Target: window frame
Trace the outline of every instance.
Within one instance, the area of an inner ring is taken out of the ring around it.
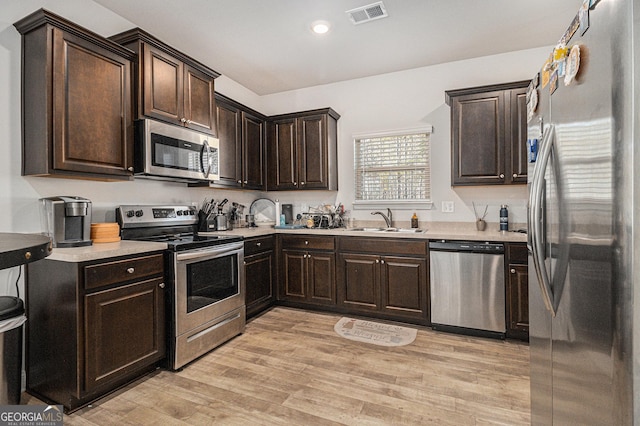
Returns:
[[[353,187],[354,191],[353,210],[366,210],[384,208],[389,208],[402,210],[423,209],[431,209],[433,205],[433,189],[431,176],[432,142],[433,126],[429,125],[424,127],[378,132],[371,132],[352,134],[353,152],[353,163],[352,165],[354,173]],[[356,185],[357,179],[356,160],[357,162],[356,141],[360,139],[419,134],[420,133],[428,133],[428,157],[429,189],[430,199],[426,200],[356,200],[357,190]]]

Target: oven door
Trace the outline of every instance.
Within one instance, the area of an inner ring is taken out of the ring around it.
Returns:
[[[176,337],[188,332],[213,321],[244,305],[245,284],[243,263],[244,259],[243,242],[235,242],[201,249],[179,252],[174,255],[175,269],[174,281],[175,285],[174,304]]]

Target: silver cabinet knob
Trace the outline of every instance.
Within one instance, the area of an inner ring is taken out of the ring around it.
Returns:
[[[133,172],[134,170],[134,168],[130,166],[131,167],[129,167],[126,169],[130,172]]]
[[[500,179],[504,179],[505,176],[502,172],[499,176]]]
[[[131,267],[127,269],[127,271],[129,274],[133,274],[135,271],[135,269]]]
[[[238,180],[237,183],[240,184],[242,183],[242,180]]]
[[[510,273],[515,274],[516,272],[516,270],[512,268],[511,270],[510,268]]]
[[[305,241],[305,245],[308,245],[309,243],[306,239]]]
[[[383,260],[381,260],[381,263],[383,264],[386,262]]]
[[[261,245],[261,242],[257,242],[256,245],[258,247],[262,246]]]
[[[243,183],[246,184],[249,182],[246,180],[245,179]]]
[[[187,122],[187,119],[183,117],[180,121],[184,124]]]
[[[380,261],[381,260],[377,259],[375,261],[376,264],[380,263]]]
[[[294,181],[293,184],[295,186],[299,185],[297,183],[297,182]]]
[[[160,283],[159,286],[161,288],[165,288],[165,283]]]
[[[245,260],[243,263],[245,266],[247,264]]]
[[[516,174],[515,172],[512,176],[513,178],[517,178],[518,176],[517,172]]]
[[[189,125],[193,123],[192,120],[188,120],[185,122]]]
[[[302,182],[299,184],[304,185],[305,185],[305,182]]]

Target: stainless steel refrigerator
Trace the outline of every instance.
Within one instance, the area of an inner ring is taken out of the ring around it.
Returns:
[[[640,45],[640,0],[602,0],[592,3],[588,15],[572,25],[563,36],[569,49],[578,44],[579,66],[574,80],[565,85],[565,76],[556,79],[557,87],[542,74],[537,89],[538,103],[528,124],[528,140],[538,140],[537,158],[529,166],[529,293],[532,424],[622,425],[640,423],[640,394],[635,391],[640,382],[640,234],[634,235],[640,226],[640,50],[633,48]],[[564,64],[566,72],[575,73],[575,52],[574,57]],[[533,107],[533,83],[529,95],[529,107]]]

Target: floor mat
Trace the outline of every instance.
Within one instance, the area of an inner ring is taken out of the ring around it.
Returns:
[[[337,334],[347,339],[362,342],[385,346],[402,346],[410,344],[415,340],[417,333],[416,329],[393,325],[343,317],[335,324],[334,329]]]

